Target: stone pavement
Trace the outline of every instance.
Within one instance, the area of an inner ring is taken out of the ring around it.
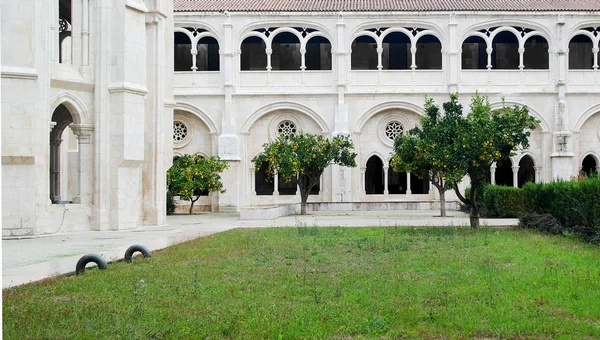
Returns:
[[[7,288],[57,275],[69,274],[75,272],[75,266],[80,257],[87,253],[97,253],[109,262],[122,259],[126,249],[130,246],[137,243],[144,245],[151,251],[160,249],[192,239],[236,228],[292,226],[446,226],[469,226],[468,214],[449,210],[449,217],[444,218],[438,217],[439,211],[427,210],[423,211],[397,210],[395,211],[361,211],[315,212],[305,216],[296,215],[281,217],[271,220],[240,220],[238,213],[206,213],[198,215],[176,215],[167,217],[167,225],[158,227],[149,227],[126,231],[85,232],[79,233],[47,235],[28,238],[2,240],[2,287]],[[518,223],[518,219],[481,219],[481,226],[513,226]]]

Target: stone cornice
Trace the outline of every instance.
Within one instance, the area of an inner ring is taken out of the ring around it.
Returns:
[[[38,73],[36,69],[30,68],[17,67],[5,66],[1,66],[1,77],[4,78],[21,79],[32,80],[36,80],[38,77]]]
[[[144,96],[148,93],[148,89],[144,86],[142,85],[130,83],[113,83],[109,85],[108,89],[110,93],[117,93],[124,92],[142,96]]]

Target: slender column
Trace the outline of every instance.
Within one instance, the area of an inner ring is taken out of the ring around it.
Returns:
[[[411,195],[412,194],[411,187],[411,173],[409,172],[406,173],[407,179],[407,188],[406,193],[407,195]]]
[[[71,125],[70,128],[77,137],[78,141],[79,157],[78,167],[79,173],[79,183],[76,190],[79,192],[74,193],[74,197],[73,199],[74,203],[90,204],[92,200],[92,183],[93,179],[92,175],[93,165],[93,150],[91,142],[91,138],[93,131],[93,125],[81,125]]]
[[[535,183],[541,183],[541,171],[542,167],[540,166],[534,166],[535,174]]]
[[[525,49],[524,47],[520,47],[519,49],[518,47],[519,59],[519,64],[518,68],[521,70],[525,69],[524,68],[524,66],[523,62]]]
[[[598,53],[600,49],[597,47],[596,47],[592,49],[593,57],[594,58],[593,69],[596,70],[599,68],[598,61]]]
[[[250,177],[250,190],[251,194],[256,195],[255,180],[255,175],[256,173],[254,168],[252,166],[250,169],[249,167]]]
[[[196,46],[192,46],[191,52],[192,56],[192,65],[191,69],[194,73],[198,69],[196,64],[197,60],[197,52],[198,54],[197,48]]]
[[[301,48],[300,52],[301,54],[301,65],[300,69],[303,71],[306,70],[305,62],[305,58],[306,50],[305,48]]]
[[[361,190],[363,195],[366,195],[366,167],[362,167],[360,168],[361,176]]]
[[[416,46],[412,46],[410,50],[411,52],[411,69],[414,70],[417,68],[416,61],[416,54],[417,50]]]
[[[56,139],[51,140],[51,151],[50,174],[50,189],[51,187],[50,198],[53,203],[57,203],[60,199],[60,146],[63,140],[59,138],[54,138]]]
[[[389,166],[385,166],[383,167],[384,173],[384,195],[388,195],[389,194],[388,185],[388,180],[389,182],[388,176],[388,172]]]
[[[377,69],[380,70],[382,69],[382,57],[383,49],[382,47],[378,47],[376,50],[378,55],[378,64]]]
[[[486,67],[489,71],[492,68],[491,57],[493,51],[492,47],[488,47],[486,48],[487,56],[487,65]]]
[[[279,196],[278,177],[279,179],[277,171],[276,173],[275,171],[273,179],[274,183],[274,190],[273,195],[275,196]]]
[[[513,187],[518,187],[518,172],[520,167],[518,166],[512,166],[513,178]]]
[[[497,166],[495,161],[490,167],[490,183],[493,185],[497,184],[496,183],[495,174],[496,176],[496,172]]]
[[[272,67],[271,66],[271,61],[272,49],[269,47],[267,47],[265,51],[266,52],[267,62],[266,70],[269,71],[271,71]]]

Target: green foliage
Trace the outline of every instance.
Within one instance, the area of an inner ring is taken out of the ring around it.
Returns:
[[[173,196],[170,192],[171,191],[167,191],[166,198],[166,211],[167,215],[171,215],[174,213],[175,209],[174,197]]]
[[[87,269],[85,275],[58,277],[2,291],[3,335],[5,339],[600,339],[600,291],[598,284],[598,247],[572,239],[523,230],[486,228],[476,230],[452,227],[431,228],[395,227],[361,228],[295,227],[236,229],[183,243],[154,253],[151,258],[139,258],[132,263],[112,262],[107,270]]]
[[[483,188],[480,202],[483,214],[487,217],[515,218],[522,216],[526,211],[524,193],[522,189],[513,187],[493,185],[488,185]]]
[[[330,140],[320,135],[305,133],[300,133],[289,136],[281,136],[277,139],[263,145],[264,151],[252,159],[257,171],[259,170],[263,163],[268,162],[268,172],[272,177],[275,172],[287,182],[297,177],[301,194],[303,214],[305,213],[305,206],[310,190],[318,183],[319,179],[325,168],[331,164],[335,164],[352,167],[356,166],[355,158],[357,154],[353,152],[353,144],[349,137],[341,135],[337,136]]]
[[[523,188],[525,204],[530,213],[543,214],[551,214],[558,222],[562,227],[561,233],[569,233],[577,235],[590,242],[600,242],[600,176],[592,176],[579,181],[561,181],[545,184],[527,183]],[[524,225],[526,221],[522,221]]]
[[[211,192],[215,191],[224,192],[223,185],[220,174],[229,167],[227,162],[222,160],[218,157],[213,156],[208,158],[205,158],[199,155],[183,155],[174,160],[172,167],[167,172],[167,185],[169,192],[175,195],[179,195],[182,200],[191,200],[190,213],[192,213],[193,205],[198,198],[201,192],[206,191]]]

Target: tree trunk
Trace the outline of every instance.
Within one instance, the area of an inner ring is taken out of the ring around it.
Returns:
[[[301,190],[301,215],[306,215],[307,213],[307,202],[309,191],[308,189],[304,189],[306,190]]]
[[[190,216],[191,215],[193,210],[194,203],[198,200],[200,196],[196,196],[196,198],[194,201],[193,196],[190,198],[191,203],[189,211]]]
[[[441,189],[440,191],[439,189],[440,197],[440,201],[441,217],[445,217],[448,215],[446,215],[445,196],[445,190]]]
[[[470,224],[471,228],[476,229],[480,227],[479,218],[480,217],[479,213],[479,209],[477,197],[477,193],[479,189],[473,182],[472,180],[471,186],[470,197]]]

